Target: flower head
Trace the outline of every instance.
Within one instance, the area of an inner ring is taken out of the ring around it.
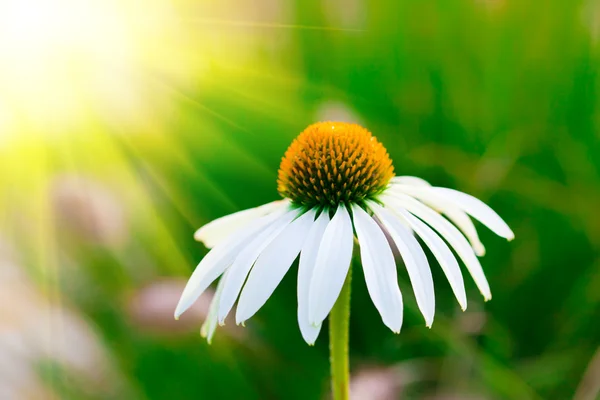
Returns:
[[[515,236],[508,226],[492,209],[476,198],[452,189],[431,186],[420,178],[404,176],[394,177],[392,163],[384,147],[365,129],[355,124],[324,122],[311,125],[292,143],[282,160],[278,180],[278,189],[284,199],[217,219],[198,230],[194,238],[213,248],[200,263],[189,280],[175,312],[176,317],[186,310],[211,283],[221,276],[208,318],[201,332],[210,340],[218,322],[222,324],[237,300],[236,322],[243,323],[257,312],[268,299],[298,256],[298,321],[303,338],[311,345],[316,340],[322,323],[329,313],[340,293],[350,266],[355,235],[359,244],[363,271],[369,294],[384,322],[393,332],[400,332],[403,316],[403,302],[397,279],[396,265],[390,241],[396,246],[407,270],[419,308],[428,327],[434,322],[435,296],[429,263],[418,238],[430,249],[443,270],[462,309],[466,309],[466,297],[462,273],[451,247],[463,262],[486,300],[491,298],[490,289],[478,259],[485,251],[470,217],[477,219],[497,234],[510,240]]]
[[[348,205],[354,203],[361,203],[383,191],[393,176],[392,162],[386,150],[369,131],[359,125],[340,122],[327,122],[310,125],[291,144],[282,160],[278,177],[278,190],[283,197],[290,199],[293,203],[307,207],[336,207],[341,203]]]

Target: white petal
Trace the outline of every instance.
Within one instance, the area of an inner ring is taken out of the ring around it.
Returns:
[[[264,304],[274,291],[298,255],[314,222],[315,211],[309,210],[286,227],[267,247],[258,258],[251,272],[240,296],[236,313],[236,323],[242,323],[254,315]]]
[[[467,306],[466,296],[463,277],[456,259],[452,252],[443,240],[430,228],[418,219],[414,217],[408,212],[402,208],[394,205],[393,203],[388,201],[385,206],[390,208],[392,211],[407,221],[432,252],[438,261],[447,278],[456,297],[462,309],[465,310]]]
[[[207,248],[212,248],[240,229],[244,228],[257,219],[289,204],[289,200],[278,200],[261,206],[240,211],[214,220],[198,229],[194,235],[195,240],[203,242]]]
[[[405,208],[411,213],[422,219],[439,233],[455,250],[471,274],[480,291],[486,300],[491,299],[491,295],[490,288],[482,268],[472,249],[467,241],[457,228],[440,215],[430,208],[417,200],[407,195],[393,193],[391,198],[399,205]]]
[[[426,193],[435,196],[440,200],[451,204],[461,209],[482,223],[495,233],[500,236],[510,240],[514,239],[514,234],[504,220],[492,209],[482,201],[470,195],[453,189],[438,187],[428,187],[430,188],[421,187],[417,188],[404,185],[396,185],[408,194],[417,197],[422,193]]]
[[[375,202],[369,202],[368,204],[387,231],[396,245],[401,255],[407,270],[415,295],[418,306],[425,319],[427,327],[431,327],[434,318],[435,308],[435,296],[432,276],[426,255],[417,240],[398,218]]]
[[[378,224],[358,205],[352,205],[354,225],[360,247],[361,260],[368,291],[372,300],[379,312],[385,325],[389,327],[394,333],[399,333],[402,325],[403,313],[403,307],[402,296],[399,288],[395,262],[392,252],[385,236]]]
[[[305,242],[300,255],[298,275],[298,286],[297,290],[298,302],[298,321],[301,333],[304,339],[309,345],[313,345],[317,338],[321,328],[321,324],[314,325],[310,324],[308,314],[309,294],[310,284],[316,262],[318,250],[324,233],[330,219],[327,211],[323,211],[314,223]]]
[[[300,211],[295,209],[288,212],[270,225],[258,235],[251,239],[248,245],[238,254],[233,263],[227,270],[230,276],[224,288],[219,305],[218,314],[218,319],[221,324],[224,321],[236,300],[252,267],[257,259],[266,247],[299,215]]]
[[[392,183],[415,186],[425,186],[427,187],[431,185],[426,181],[418,177],[410,176],[396,176],[392,178]]]
[[[213,336],[215,332],[217,325],[218,321],[217,317],[218,307],[223,288],[227,279],[228,271],[225,271],[220,280],[218,284],[214,295],[211,301],[207,317],[201,328],[200,332],[202,337],[206,338],[208,343],[211,344]]]
[[[352,256],[353,238],[352,222],[349,213],[344,205],[339,205],[334,216],[327,226],[319,247],[309,291],[309,322],[313,325],[318,325],[327,317],[340,293],[347,275]]]
[[[428,190],[430,190],[463,210],[485,225],[495,233],[500,236],[510,240],[514,239],[514,233],[500,216],[492,209],[482,201],[470,195],[452,189],[437,187],[433,187]]]
[[[282,209],[261,218],[246,228],[238,232],[227,239],[209,252],[198,265],[192,274],[186,285],[175,311],[175,318],[178,318],[184,311],[188,309],[212,282],[220,276],[231,263],[252,237],[258,234],[270,224],[281,216],[285,209]]]
[[[468,239],[473,249],[478,256],[485,256],[485,248],[480,240],[475,227],[469,216],[463,211],[452,203],[441,199],[440,197],[425,190],[416,190],[408,189],[403,185],[395,185],[391,190],[401,193],[408,194],[418,199],[437,211],[442,213],[448,217],[465,235]]]
[[[480,240],[475,227],[472,221],[468,215],[460,209],[449,204],[440,204],[437,208],[462,231],[469,241],[473,250],[477,256],[483,257],[486,251],[484,246]]]

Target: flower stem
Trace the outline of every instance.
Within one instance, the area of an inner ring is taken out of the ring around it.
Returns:
[[[350,307],[350,301],[352,270],[352,266],[350,266],[343,288],[329,316],[329,330],[330,352],[331,376],[333,400],[349,400],[349,329]]]

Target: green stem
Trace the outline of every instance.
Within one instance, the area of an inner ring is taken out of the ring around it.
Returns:
[[[330,353],[331,373],[333,400],[349,400],[349,356],[348,352],[349,342],[350,295],[351,291],[352,265],[350,267],[343,288],[329,316],[329,327]]]

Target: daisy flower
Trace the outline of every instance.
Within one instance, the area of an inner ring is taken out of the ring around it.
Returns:
[[[304,339],[309,345],[315,342],[323,322],[334,306],[349,273],[355,237],[360,248],[360,257],[368,292],[385,325],[397,334],[401,330],[403,318],[403,300],[399,287],[393,249],[395,247],[407,270],[417,303],[428,327],[433,323],[435,308],[434,287],[430,267],[422,245],[428,247],[444,272],[461,308],[466,310],[467,304],[462,272],[453,250],[469,272],[486,301],[491,298],[490,289],[478,258],[486,253],[470,217],[478,220],[498,235],[510,240],[515,236],[510,228],[489,206],[469,195],[452,189],[432,186],[420,178],[394,175],[392,162],[385,148],[369,131],[359,125],[339,122],[321,122],[309,126],[292,143],[283,157],[278,175],[278,190],[283,199],[216,219],[195,232],[196,239],[212,249],[199,264],[188,281],[175,312],[176,319],[216,280],[220,278],[202,333],[210,341],[218,324],[222,324],[236,302],[235,322],[243,324],[265,304],[295,260],[299,258],[297,290],[299,328]]]

